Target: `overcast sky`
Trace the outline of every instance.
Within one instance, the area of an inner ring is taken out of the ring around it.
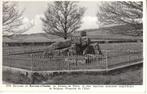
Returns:
[[[43,32],[42,27],[42,23],[40,19],[40,17],[42,17],[43,16],[45,11],[46,11],[48,2],[40,2],[42,1],[38,2],[40,1],[36,2],[24,2],[20,1],[22,2],[18,2],[18,6],[20,10],[25,9],[23,16],[24,18],[24,23],[28,23],[32,22],[35,23],[34,27],[32,28],[28,31],[25,33],[38,33]],[[86,9],[86,10],[82,20],[83,22],[82,27],[80,29],[98,28],[96,15],[97,9],[97,4],[98,4],[97,2],[83,1],[81,2],[79,2],[79,6],[87,8]]]

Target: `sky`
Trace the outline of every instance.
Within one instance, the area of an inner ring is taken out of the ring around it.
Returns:
[[[18,8],[19,10],[23,10],[24,8],[23,18],[24,16],[23,22],[26,24],[33,23],[34,25],[31,29],[24,33],[26,33],[27,34],[34,33],[38,33],[45,32],[42,29],[42,23],[40,19],[40,17],[43,17],[44,13],[47,9],[47,6],[48,2],[44,2],[40,1],[36,2],[37,1],[33,2],[21,1],[22,2],[18,2]],[[80,28],[81,30],[84,29],[98,28],[96,13],[97,13],[97,2],[93,1],[92,2],[88,1],[81,1],[80,3],[79,1],[79,6],[81,7],[85,7],[86,9],[85,13],[82,19],[82,23],[83,21],[81,28]]]

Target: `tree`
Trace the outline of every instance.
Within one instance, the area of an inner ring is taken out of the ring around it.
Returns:
[[[141,1],[113,1],[111,2],[102,2],[98,7],[97,17],[99,22],[103,25],[110,24],[126,24],[130,25],[136,29],[142,29],[142,24],[143,8],[143,2]]]
[[[43,29],[46,33],[59,36],[60,37],[64,37],[62,38],[67,39],[70,34],[71,36],[71,33],[76,31],[76,30],[80,28],[81,24],[81,19],[84,13],[85,9],[83,8],[78,7],[77,2],[67,1],[56,1],[52,4],[50,4],[49,3],[48,8],[44,15],[46,15],[44,16],[46,17],[41,19],[43,23]]]
[[[24,26],[24,24],[22,20],[23,20],[22,13],[23,15],[23,11],[21,11],[17,10],[17,4],[13,2],[11,2],[5,1],[7,2],[3,2],[3,17],[2,15],[3,22],[2,20],[3,28],[2,26],[3,30],[3,36],[11,37],[18,34],[23,33],[28,30],[34,25],[32,24],[27,25],[29,26]]]

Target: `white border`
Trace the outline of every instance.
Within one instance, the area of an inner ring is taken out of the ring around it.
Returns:
[[[145,94],[146,92],[146,56],[147,54],[145,48],[147,48],[147,45],[145,44],[147,35],[146,32],[147,28],[146,27],[147,22],[145,21],[147,21],[146,16],[147,18],[147,4],[146,0],[122,0],[125,1],[143,1],[144,6],[143,7],[143,21],[144,25],[143,23],[144,29],[143,27],[144,32],[143,41],[143,49],[144,61],[143,72],[144,70],[143,75],[143,85],[134,85],[134,87],[132,88],[127,87],[125,88],[121,88],[117,87],[113,88],[114,87],[106,88],[108,87],[98,88],[92,88],[89,90],[77,90],[79,91],[71,90],[65,90],[67,91],[63,90],[62,91],[58,90],[49,90],[48,87],[6,87],[6,85],[2,85],[2,15],[1,17],[2,11],[2,1],[26,1],[30,2],[31,1],[56,1],[54,0],[25,0],[1,0],[0,3],[0,32],[1,30],[0,37],[0,61],[1,59],[0,65],[0,69],[1,73],[0,74],[0,92],[2,91],[6,92],[7,91],[12,94],[12,92],[17,91],[19,92],[17,93],[20,93],[24,91],[29,91],[33,92],[36,91],[41,93],[46,92],[46,93],[61,94],[61,92],[65,94],[69,93],[73,94],[74,93],[92,93],[96,94],[99,93],[108,94],[109,92],[109,94],[113,93],[111,94],[117,93],[121,94],[122,92],[122,94],[126,93],[131,94]],[[91,2],[96,0],[77,0],[80,1],[89,1]],[[99,0],[100,1],[118,1],[116,0]],[[66,0],[62,0],[64,1]],[[98,0],[97,1],[96,1],[97,2]]]

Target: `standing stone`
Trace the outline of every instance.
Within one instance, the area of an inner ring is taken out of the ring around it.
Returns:
[[[95,51],[93,46],[92,45],[88,45],[90,46],[87,46],[85,50],[83,51],[83,55],[90,54],[95,54]]]
[[[100,47],[98,43],[96,43],[92,46],[94,46],[96,54],[103,55],[103,54]]]

